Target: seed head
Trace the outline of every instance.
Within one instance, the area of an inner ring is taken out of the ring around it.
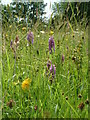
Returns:
[[[80,98],[83,96],[80,94],[77,96]]]
[[[84,103],[83,102],[79,104],[78,108],[81,110],[83,110],[84,106]]]
[[[88,99],[84,102],[87,104],[89,104],[89,100]]]
[[[36,104],[34,107],[35,112],[36,111],[38,107],[37,106]]]
[[[11,100],[7,103],[7,107],[8,105],[11,109],[13,106],[13,102],[15,101]]]

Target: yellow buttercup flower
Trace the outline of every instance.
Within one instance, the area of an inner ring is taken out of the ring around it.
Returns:
[[[29,84],[30,86],[31,80],[28,78],[26,79],[22,82],[22,88],[23,90],[28,89],[29,89]]]
[[[26,30],[26,27],[23,27],[22,30]]]
[[[53,35],[55,33],[52,31],[50,31],[50,35]]]

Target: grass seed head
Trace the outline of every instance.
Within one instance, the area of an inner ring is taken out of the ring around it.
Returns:
[[[64,95],[64,92],[62,92],[62,95]]]
[[[7,103],[7,107],[8,105],[11,109],[13,106],[13,102],[15,101],[11,100]]]
[[[79,104],[78,108],[81,110],[83,110],[84,106],[85,106],[83,102]]]
[[[89,104],[89,100],[88,99],[84,102],[87,104]]]
[[[68,96],[66,96],[66,100],[68,100]]]
[[[77,96],[80,98],[82,98],[82,95],[80,94]]]
[[[36,104],[34,107],[35,112],[37,110],[38,106]]]

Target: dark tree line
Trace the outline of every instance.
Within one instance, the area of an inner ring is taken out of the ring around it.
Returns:
[[[28,2],[23,2],[25,3],[19,2],[13,2],[9,5],[2,5],[2,20],[3,24],[7,22],[9,23],[16,22],[22,22],[27,23],[25,22],[33,24],[38,20],[36,19],[40,19],[42,21],[44,13],[45,14],[44,10],[45,10],[46,3],[45,5],[44,2],[30,2],[32,3]]]
[[[53,10],[55,15],[55,18],[61,14],[62,14],[62,19],[67,19],[67,17],[69,21],[74,22],[75,18],[77,21],[78,22],[80,22],[85,16],[87,21],[85,22],[88,22],[90,18],[89,14],[90,8],[90,2],[69,2],[71,3],[67,2],[61,2],[57,3],[55,2],[53,6]]]

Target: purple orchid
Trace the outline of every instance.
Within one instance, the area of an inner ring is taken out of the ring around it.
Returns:
[[[55,53],[55,43],[53,38],[52,35],[49,39],[49,50],[51,54],[52,52],[52,47]]]
[[[10,46],[12,49],[13,42],[11,39]]]
[[[54,78],[56,73],[56,69],[55,65],[52,65],[51,63],[50,72],[52,74],[52,78]]]
[[[27,39],[30,43],[31,41],[33,45],[34,38],[33,31],[32,33],[29,29],[29,32],[27,36]]]
[[[62,55],[62,62],[64,62],[64,55]]]

